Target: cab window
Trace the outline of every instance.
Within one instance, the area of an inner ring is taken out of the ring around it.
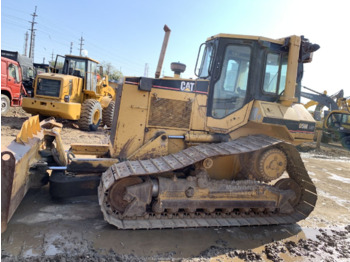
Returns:
[[[13,64],[10,64],[8,68],[9,73],[9,77],[13,78],[15,82],[20,82],[19,75],[19,70],[17,66]]]
[[[220,77],[216,83],[215,82],[213,97],[212,116],[215,118],[223,118],[243,107],[246,95],[248,80],[251,50],[249,46],[232,45],[226,46],[225,54]]]
[[[275,95],[280,95],[284,91],[285,87],[287,71],[288,57],[286,54],[268,53],[267,58],[267,62],[266,62],[264,82],[263,89],[264,93]]]

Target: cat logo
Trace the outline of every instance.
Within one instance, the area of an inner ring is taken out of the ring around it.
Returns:
[[[194,91],[194,84],[196,83],[192,82],[188,82],[182,81],[180,87],[181,91],[192,92]]]

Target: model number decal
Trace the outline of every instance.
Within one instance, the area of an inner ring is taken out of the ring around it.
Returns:
[[[180,87],[181,91],[192,92],[194,91],[194,87],[195,83],[191,82],[188,82],[182,81],[180,85]]]
[[[299,125],[299,129],[308,129],[308,124],[304,123],[300,123]]]

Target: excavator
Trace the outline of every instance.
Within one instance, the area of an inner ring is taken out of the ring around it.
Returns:
[[[38,117],[32,117],[25,122],[16,138],[2,153],[2,230],[6,229],[7,224],[29,188],[42,185],[49,181],[51,195],[55,198],[72,197],[85,194],[96,194],[105,220],[119,229],[145,229],[273,225],[295,223],[307,217],[314,209],[317,199],[316,189],[295,146],[301,143],[314,140],[315,121],[302,104],[298,104],[295,96],[296,88],[301,85],[304,63],[311,62],[313,53],[320,47],[304,37],[294,35],[278,39],[247,35],[219,34],[210,37],[200,46],[195,69],[196,79],[180,78],[186,67],[183,63],[172,63],[173,77],[159,78],[170,33],[169,27],[164,26],[165,35],[155,78],[141,77],[125,77],[116,94],[114,115],[109,142],[105,144],[72,144],[67,154],[63,149],[60,133],[61,125],[53,120],[39,122]]]

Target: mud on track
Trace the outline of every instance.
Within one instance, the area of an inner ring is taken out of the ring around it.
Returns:
[[[343,149],[338,144],[322,145],[321,151],[315,151],[315,143],[309,143],[298,147],[310,176],[316,185],[319,197],[316,208],[307,219],[293,225],[257,227],[198,229],[156,230],[118,231],[104,221],[98,205],[96,196],[74,198],[58,201],[51,200],[47,187],[36,190],[30,190],[9,224],[7,231],[1,235],[2,261],[195,261],[350,261],[350,152]],[[62,121],[64,125],[62,132],[62,139],[67,149],[72,142],[104,143],[109,132],[101,128],[98,132],[84,132],[76,129],[71,122]],[[10,111],[2,120],[2,147],[14,139],[27,115],[20,108]]]

